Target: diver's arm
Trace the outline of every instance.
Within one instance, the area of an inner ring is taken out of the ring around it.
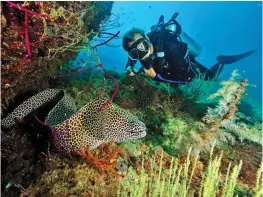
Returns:
[[[126,71],[128,75],[133,76],[137,73],[135,73],[133,71],[134,65],[136,64],[137,60],[133,60],[128,57],[128,61],[126,65]]]

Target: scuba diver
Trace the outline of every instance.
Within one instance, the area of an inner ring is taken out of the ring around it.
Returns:
[[[124,50],[128,52],[128,62],[126,65],[126,70],[130,76],[134,76],[143,72],[149,77],[155,80],[176,84],[187,84],[194,78],[201,74],[204,76],[204,80],[215,80],[217,79],[225,64],[231,64],[249,56],[257,50],[253,50],[242,54],[231,56],[217,56],[217,63],[209,69],[198,62],[194,59],[201,53],[201,47],[183,31],[180,25],[176,20],[178,13],[175,13],[168,22],[164,22],[164,16],[162,15],[159,20],[158,24],[151,27],[151,31],[146,36],[144,30],[137,28],[133,28],[127,31],[123,36],[122,45]],[[142,66],[138,71],[134,70],[134,66],[138,60]]]

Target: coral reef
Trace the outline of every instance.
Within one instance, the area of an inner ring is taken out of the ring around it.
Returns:
[[[23,196],[34,196],[38,195],[53,196],[73,195],[80,196],[139,196],[143,194],[150,196],[159,195],[168,196],[174,192],[179,196],[184,196],[192,194],[203,196],[225,196],[234,194],[242,197],[248,192],[260,194],[259,180],[260,172],[257,176],[257,169],[260,168],[262,149],[258,144],[248,143],[245,139],[242,144],[229,133],[224,131],[222,126],[225,120],[222,121],[222,125],[212,132],[209,126],[201,122],[201,116],[195,111],[200,108],[186,100],[182,94],[173,94],[168,87],[162,90],[143,82],[143,77],[127,83],[128,76],[114,74],[120,86],[120,91],[112,105],[116,108],[125,106],[143,122],[148,130],[145,138],[120,143],[109,149],[110,143],[95,149],[75,150],[79,155],[85,157],[84,161],[78,158],[72,154],[70,158],[59,156],[51,151],[46,158],[40,160],[46,165],[46,170],[38,180],[23,192]],[[84,74],[80,79],[67,81],[67,90],[74,98],[77,103],[77,109],[80,110],[83,105],[99,98],[108,99],[112,94],[112,81],[108,78],[101,78],[101,72],[93,72]],[[152,100],[143,104],[138,100],[146,94],[140,90],[149,87],[154,92],[148,95]],[[243,162],[242,167],[238,166],[241,158]],[[208,151],[215,146],[213,153]],[[214,138],[218,140],[216,144],[213,144]],[[135,90],[139,94],[132,94]],[[224,154],[219,155],[222,149]],[[119,151],[122,145],[123,151]],[[187,152],[191,146],[191,152]],[[107,111],[108,106],[102,113]]]
[[[232,134],[237,137],[237,139],[241,141],[242,143],[245,139],[246,140],[250,142],[254,142],[262,145],[262,124],[258,123],[256,123],[252,125],[248,125],[242,122],[238,122],[237,120],[232,118],[233,119],[222,121],[221,125],[224,129],[226,132],[230,132]]]
[[[43,196],[197,196],[243,196],[248,192],[256,196],[261,194],[262,161],[260,141],[261,133],[261,123],[244,122],[237,116],[239,100],[244,96],[247,80],[238,80],[237,71],[233,72],[232,77],[223,83],[221,88],[207,100],[208,91],[215,88],[215,81],[204,82],[201,75],[190,84],[177,87],[164,83],[158,83],[139,75],[132,77],[112,71],[106,71],[100,63],[95,48],[104,44],[109,46],[108,42],[120,33],[110,34],[113,38],[91,47],[90,40],[107,34],[108,25],[107,20],[111,14],[112,2],[2,2],[2,36],[2,84],[4,107],[8,107],[17,94],[21,94],[25,90],[37,89],[36,96],[23,102],[2,120],[3,126],[10,128],[3,132],[3,159],[4,167],[2,187],[4,196]],[[79,66],[73,68],[68,60],[73,59],[80,50],[86,52],[88,56]],[[57,149],[50,145],[51,140]],[[214,98],[219,98],[218,105]],[[31,74],[35,79],[28,78]],[[67,155],[60,154],[63,150]],[[216,138],[218,143],[213,143]]]
[[[97,36],[101,30],[101,25],[104,25],[111,13],[113,2],[25,2],[1,2],[1,30],[2,34],[1,39],[1,99],[1,117],[8,117],[9,113],[27,99],[41,91],[45,90],[53,86],[52,75],[63,65],[68,65],[69,60],[74,59],[80,50],[85,50],[89,53],[92,48],[89,41]],[[42,173],[45,168],[42,164],[40,160],[42,156],[49,153],[51,137],[49,128],[42,128],[32,115],[20,114],[23,111],[17,112],[17,118],[10,120],[18,123],[11,129],[2,129],[1,139],[2,145],[2,179],[1,183],[2,187],[2,194],[5,196],[17,196]],[[31,108],[40,120],[44,120],[50,111],[61,98],[60,95],[55,100],[39,108],[36,105]]]
[[[192,120],[191,119],[190,117],[178,118],[174,118],[171,114],[167,114],[165,122],[161,125],[162,132],[164,136],[163,141],[162,143],[166,151],[171,154],[171,155],[185,153],[194,143],[195,147],[194,154],[198,154],[198,151],[202,151],[206,152],[208,150],[207,147],[201,148],[202,142],[201,134],[205,129],[204,125],[200,122],[196,122]]]
[[[1,30],[2,34],[1,41],[2,45],[1,52],[2,70],[1,75],[2,81],[1,85],[2,93],[2,109],[7,108],[16,96],[22,93],[26,90],[43,90],[50,86],[49,81],[51,76],[59,67],[75,57],[79,50],[92,50],[88,41],[95,37],[100,30],[100,24],[104,23],[109,17],[113,2],[21,2],[1,2],[1,11],[2,25]]]

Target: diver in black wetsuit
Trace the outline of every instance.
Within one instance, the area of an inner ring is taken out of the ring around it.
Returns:
[[[250,55],[257,50],[250,51],[239,55],[231,56],[217,56],[217,63],[209,69],[204,66],[195,60],[195,57],[189,51],[188,44],[182,41],[180,38],[181,27],[175,19],[179,13],[175,13],[171,20],[166,23],[163,22],[163,16],[161,16],[157,25],[152,27],[152,31],[146,35],[142,29],[134,28],[131,29],[124,34],[122,46],[128,53],[128,62],[126,66],[126,69],[130,76],[140,73],[144,71],[145,75],[159,81],[161,81],[178,84],[187,84],[199,74],[204,74],[204,80],[215,79],[221,72],[225,64],[231,64]],[[143,67],[137,73],[134,69],[134,66],[138,59]],[[167,30],[167,26],[173,24],[177,26],[175,31]]]

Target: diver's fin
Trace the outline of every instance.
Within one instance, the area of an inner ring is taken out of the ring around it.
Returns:
[[[249,56],[258,50],[259,49],[254,49],[256,50],[248,51],[248,52],[237,55],[229,56],[217,56],[217,58],[216,58],[219,63],[226,64],[231,64],[236,62]]]

